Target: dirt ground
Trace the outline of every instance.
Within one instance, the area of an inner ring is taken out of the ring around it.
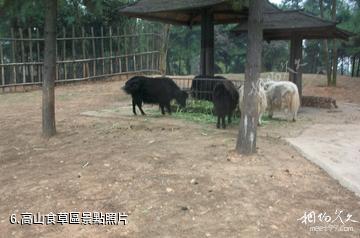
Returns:
[[[321,169],[304,158],[291,147],[283,138],[296,136],[313,124],[358,124],[360,117],[357,104],[360,104],[360,81],[343,77],[339,81],[340,88],[332,89],[324,87],[325,77],[305,75],[305,95],[331,95],[339,101],[340,110],[302,108],[297,123],[275,120],[259,128],[258,143],[258,154],[250,157],[238,157],[233,153],[238,129],[237,124],[226,130],[216,130],[213,124],[199,124],[174,118],[170,116],[133,116],[129,107],[131,98],[119,90],[123,82],[110,82],[58,87],[56,91],[56,110],[58,135],[48,141],[41,138],[41,91],[0,95],[0,237],[140,237],[227,237],[360,237],[360,223],[348,222],[345,226],[352,226],[354,231],[310,231],[311,224],[303,225],[299,219],[307,212],[313,211],[317,214],[325,212],[334,219],[336,210],[351,214],[353,220],[360,221],[360,198],[342,186]],[[129,215],[127,225],[108,226],[88,225],[12,225],[9,221],[10,214],[16,213],[18,218],[22,212],[40,213],[85,212],[125,212]],[[105,109],[114,112],[103,116],[85,116],[84,112],[99,112]],[[325,225],[317,220],[315,225]]]

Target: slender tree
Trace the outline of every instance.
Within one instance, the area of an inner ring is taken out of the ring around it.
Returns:
[[[351,70],[351,77],[354,77],[355,76],[355,72],[356,60],[356,56],[354,56],[352,57]]]
[[[331,71],[329,55],[328,40],[324,38],[322,46],[323,48],[322,58],[325,65],[327,76],[327,83],[329,87],[331,84]],[[324,4],[323,0],[319,0],[320,11],[320,15],[324,20]]]
[[[334,37],[333,41],[333,45],[332,68],[332,80],[331,84],[332,86],[336,86],[337,84],[337,68],[338,64],[337,47],[337,41]],[[337,7],[336,0],[332,0],[332,19],[335,23],[337,19],[336,18]]]
[[[48,138],[56,134],[55,115],[55,89],[56,67],[56,30],[57,8],[57,0],[46,0],[45,3],[45,28],[44,32],[45,44],[44,59],[43,82],[42,112],[42,133],[44,137]]]
[[[162,38],[161,41],[160,54],[159,65],[159,69],[160,73],[164,76],[166,74],[167,70],[167,55],[169,46],[170,28],[171,25],[170,24],[166,24],[162,27],[161,38]]]
[[[245,103],[244,113],[242,113],[239,132],[236,149],[238,153],[248,155],[256,152],[257,123],[258,121],[257,100],[258,84],[260,76],[262,51],[263,31],[262,27],[263,15],[263,0],[253,0],[249,2],[248,34],[247,55],[247,59],[245,72],[244,105]]]

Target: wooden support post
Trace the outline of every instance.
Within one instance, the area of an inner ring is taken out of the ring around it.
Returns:
[[[135,45],[136,36],[132,36],[134,37],[131,37],[131,47],[132,51],[133,63],[133,67],[134,65],[133,69],[136,73],[137,69],[136,62],[136,49],[135,47],[136,43]],[[135,24],[135,29],[136,29],[136,25]],[[137,32],[136,30],[134,31]]]
[[[119,71],[120,74],[122,72],[122,68],[121,53],[121,47],[120,34],[120,30],[118,26],[117,29],[117,41],[118,49],[117,53],[118,57]]]
[[[1,85],[4,86],[5,84],[5,80],[4,67],[3,65],[4,61],[3,46],[2,42],[0,42],[0,53],[1,69]]]
[[[25,85],[26,82],[26,67],[24,63],[25,63],[25,49],[23,35],[23,29],[21,28],[19,28],[19,32],[21,48],[21,56],[22,68],[21,66],[22,70],[22,80]]]
[[[60,78],[60,64],[58,63],[58,59],[59,53],[58,51],[59,45],[56,37],[55,53],[56,63],[56,76],[55,81],[58,81]]]
[[[83,59],[86,59],[86,54],[85,37],[85,31],[84,27],[81,28],[82,36],[82,42],[81,40],[82,48],[82,55]],[[86,68],[87,69],[86,65],[87,67],[88,62],[84,62],[82,63],[83,73],[82,78],[84,78],[88,77]]]
[[[129,70],[128,55],[128,48],[127,39],[128,37],[126,36],[127,32],[126,30],[124,33],[124,42],[125,56],[125,60],[126,72],[130,71]]]
[[[39,28],[37,28],[36,32],[36,36],[38,40],[37,41],[37,61],[40,62],[41,62],[40,49],[40,43],[39,39],[40,37]],[[38,64],[37,69],[38,82],[41,82],[42,80],[42,67],[43,66],[39,65]]]
[[[16,63],[16,45],[14,29],[12,27],[11,29],[11,34],[12,42],[11,40],[12,45],[11,49],[12,49],[11,53],[12,57],[12,63]],[[15,64],[13,67],[13,76],[11,81],[10,79],[10,84],[16,84],[17,82],[17,69]]]
[[[96,74],[97,71],[96,70],[96,55],[95,40],[94,29],[95,28],[91,27],[92,43],[93,59],[93,76],[96,76],[97,72]]]
[[[101,25],[101,57],[105,57],[104,52],[105,54],[104,47],[104,29]],[[102,59],[102,73],[104,76],[105,72],[105,59]]]
[[[301,66],[302,62],[302,37],[299,35],[294,34],[291,38],[290,52],[289,73],[289,80],[297,85],[299,92],[300,100],[302,96],[302,87],[303,89],[302,81],[302,70]]]
[[[214,19],[213,14],[210,10],[206,9],[203,9],[201,15],[201,19],[202,17],[201,24],[201,60],[200,65],[201,69],[200,71],[202,76],[207,76],[211,77],[214,76]]]
[[[28,28],[29,45],[29,52],[30,62],[34,62],[33,57],[33,50],[32,33],[32,29],[30,28]],[[30,66],[30,80],[33,84],[34,82],[34,66],[32,63]]]
[[[110,74],[113,74],[113,62],[112,58],[113,54],[113,49],[112,34],[112,27],[109,27],[109,43],[110,59]]]
[[[153,45],[153,41],[155,41],[155,34],[153,34],[153,30],[149,41],[149,49],[151,52],[149,56],[149,64],[148,69],[151,70],[153,69],[153,63],[154,55],[153,53],[154,49]],[[166,74],[165,72],[164,74]]]
[[[73,37],[72,42],[72,60],[75,60],[76,58],[75,40],[74,37],[75,39],[75,28],[73,25],[72,30],[72,39]],[[73,75],[72,79],[76,79],[77,78],[76,73],[76,64],[74,61],[72,64],[73,74]]]
[[[149,46],[150,46],[150,41],[151,43],[150,38],[151,40],[151,36],[150,34],[148,38],[147,36],[147,40],[146,44],[147,52],[148,52],[152,51],[151,50]],[[149,70],[150,60],[149,61],[150,57],[148,56],[151,56],[147,53],[146,58],[146,68],[147,72]]]
[[[64,28],[62,29],[63,33],[63,39],[64,37],[63,44],[63,59],[65,62],[66,58],[66,39],[65,41],[66,35],[66,29]],[[62,64],[64,65],[64,80],[67,80],[67,67],[66,63]]]
[[[153,53],[152,55],[151,70],[155,70],[156,64],[156,55]],[[152,47],[154,52],[157,48],[156,47],[156,42],[161,39],[157,39],[157,35],[155,33],[153,36],[153,42]],[[154,29],[152,26],[152,31],[154,34]]]

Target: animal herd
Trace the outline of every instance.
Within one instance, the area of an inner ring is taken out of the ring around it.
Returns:
[[[171,79],[166,77],[160,77],[154,78],[143,76],[135,76],[127,81],[122,89],[128,94],[132,96],[132,107],[134,115],[137,115],[136,106],[138,107],[142,115],[146,115],[142,108],[142,104],[155,104],[159,105],[161,111],[164,116],[166,110],[171,115],[171,101],[175,100],[180,107],[186,107],[187,93],[179,88],[177,84]],[[196,99],[212,101],[214,105],[214,113],[217,117],[217,128],[226,128],[226,116],[230,125],[235,110],[238,106],[241,113],[244,109],[244,85],[237,89],[232,81],[220,76],[211,78],[198,76],[192,82],[191,90],[192,92],[191,96]],[[284,111],[289,119],[296,121],[298,112],[300,105],[300,100],[297,86],[293,83],[288,81],[278,81],[264,80],[260,79],[258,84],[253,87],[256,93],[257,97],[258,125],[262,124],[262,116],[266,111],[271,119],[273,115],[274,111]]]

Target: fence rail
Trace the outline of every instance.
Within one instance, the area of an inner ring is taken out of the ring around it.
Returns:
[[[56,82],[77,81],[123,74],[129,74],[143,72],[159,73],[159,64],[161,41],[161,35],[157,33],[155,27],[142,27],[132,26],[136,33],[128,33],[124,32],[119,29],[105,28],[102,27],[85,29],[84,27],[67,29],[64,28],[58,32],[56,51],[57,65]],[[41,36],[42,34],[40,30],[36,28],[30,28],[26,30],[22,29],[11,29],[11,37],[6,37],[0,38],[0,88],[23,85],[37,85],[42,83],[43,58],[44,54],[44,40]]]

